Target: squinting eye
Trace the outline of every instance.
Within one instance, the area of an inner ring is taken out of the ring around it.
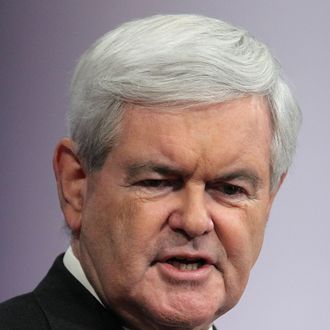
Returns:
[[[181,184],[181,181],[179,180],[175,180],[157,179],[145,179],[147,180],[143,180],[139,181],[133,185],[148,188],[152,188],[159,189],[171,187],[172,188],[175,190],[180,188]]]
[[[235,196],[243,194],[246,194],[246,191],[242,187],[227,183],[217,183],[219,184],[212,185],[208,188],[213,190],[229,196]]]
[[[168,186],[167,182],[165,180],[147,179],[148,180],[143,180],[136,183],[135,185],[146,187],[156,188]]]
[[[241,187],[229,184],[223,184],[222,188],[220,190],[224,193],[228,195],[234,195],[244,193],[244,189],[241,188]]]

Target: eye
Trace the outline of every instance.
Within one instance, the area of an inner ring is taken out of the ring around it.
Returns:
[[[169,179],[146,179],[137,182],[133,185],[143,187],[145,188],[156,189],[172,188],[173,190],[177,190],[181,188],[182,184],[181,180]]]
[[[208,186],[207,188],[220,193],[227,196],[234,197],[243,195],[247,195],[247,193],[245,189],[239,186],[224,182],[219,182],[221,183],[216,183]]]
[[[219,187],[219,190],[225,194],[228,195],[232,196],[233,195],[241,194],[245,193],[245,190],[242,188],[238,186],[230,184],[225,183],[220,186],[222,187]]]
[[[166,180],[152,179],[145,179],[147,180],[142,180],[136,183],[135,185],[141,186],[144,187],[157,188],[166,187],[168,186],[168,182]]]

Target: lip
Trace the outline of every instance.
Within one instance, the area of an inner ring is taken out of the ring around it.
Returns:
[[[205,263],[207,265],[213,265],[215,264],[215,260],[212,256],[207,253],[198,252],[194,253],[184,251],[176,250],[178,251],[166,252],[166,251],[158,256],[157,260],[155,261],[160,262],[166,262],[170,259],[175,258],[179,259],[196,260],[196,261],[202,259]]]
[[[156,261],[155,265],[162,277],[171,282],[175,281],[178,282],[190,282],[201,283],[206,281],[210,275],[215,266],[213,259],[209,255],[200,253],[196,254],[186,253],[172,253],[170,254],[164,254],[160,259]],[[193,261],[202,259],[206,263],[198,269],[192,270],[181,270],[175,267],[171,264],[167,262],[170,258],[184,259]]]

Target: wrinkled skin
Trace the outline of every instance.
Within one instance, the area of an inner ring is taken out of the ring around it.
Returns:
[[[73,233],[72,250],[80,261],[87,276],[103,303],[119,314],[131,329],[208,329],[213,320],[230,309],[237,303],[245,288],[250,271],[256,260],[262,244],[266,222],[275,192],[270,190],[270,154],[271,134],[270,121],[266,103],[262,97],[254,96],[219,104],[174,111],[151,110],[136,106],[128,107],[125,113],[117,146],[110,152],[102,169],[87,175],[73,152],[73,141],[63,138],[55,151],[54,164],[62,207],[67,222]],[[186,259],[191,263],[203,262],[198,269],[178,269],[178,264],[170,263],[169,258]]]

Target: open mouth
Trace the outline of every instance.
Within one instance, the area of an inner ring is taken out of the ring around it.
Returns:
[[[190,271],[197,270],[202,267],[206,264],[206,261],[202,259],[190,259],[174,257],[167,260],[165,262],[171,265],[177,269],[181,271]]]

